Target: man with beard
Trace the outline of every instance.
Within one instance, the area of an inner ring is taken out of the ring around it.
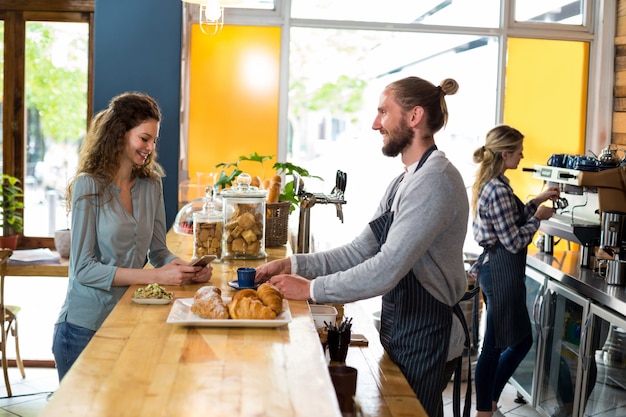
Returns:
[[[288,299],[311,300],[321,303],[344,303],[382,295],[380,340],[388,355],[400,368],[430,417],[443,416],[442,394],[462,354],[466,337],[459,318],[453,311],[465,293],[467,285],[463,259],[463,249],[468,219],[468,202],[464,183],[458,171],[435,145],[434,135],[446,124],[448,115],[445,96],[456,93],[458,85],[454,79],[445,79],[438,87],[418,77],[408,77],[389,84],[381,94],[377,114],[372,127],[383,136],[383,154],[392,157],[399,155],[406,170],[389,185],[371,221],[351,243],[323,252],[293,255],[288,258],[267,263],[257,268],[256,282],[270,280]]]

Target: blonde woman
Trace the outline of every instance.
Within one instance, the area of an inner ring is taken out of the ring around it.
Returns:
[[[542,221],[548,219],[554,214],[554,209],[540,204],[549,199],[559,198],[559,189],[553,186],[549,188],[524,205],[516,195],[504,174],[506,170],[516,169],[523,156],[523,135],[513,127],[501,125],[493,128],[487,133],[485,145],[477,149],[473,155],[474,162],[479,164],[478,170],[474,184],[471,205],[473,220],[473,237],[485,251],[471,272],[476,273],[485,299],[486,309],[486,328],[481,351],[475,370],[476,403],[477,417],[492,416],[497,407],[498,400],[506,383],[532,346],[531,324],[526,307],[525,272],[527,248]]]

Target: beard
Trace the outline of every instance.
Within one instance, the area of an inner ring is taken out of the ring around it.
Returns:
[[[407,124],[403,118],[399,125],[391,130],[386,132],[388,140],[388,142],[382,146],[382,153],[386,156],[395,157],[403,151],[407,147],[412,144],[414,133],[412,129]]]

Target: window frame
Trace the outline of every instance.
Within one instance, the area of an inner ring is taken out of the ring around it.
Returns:
[[[279,119],[278,160],[284,161],[287,152],[288,134],[288,117],[289,32],[291,27],[302,27],[375,30],[482,35],[499,37],[500,46],[498,92],[498,100],[496,112],[496,123],[502,123],[503,112],[507,41],[509,37],[522,37],[540,39],[590,41],[590,53],[586,136],[586,149],[601,149],[610,144],[611,140],[612,124],[614,72],[613,64],[614,56],[615,18],[617,7],[615,0],[584,1],[584,25],[567,25],[556,23],[514,22],[514,0],[500,0],[500,28],[494,28],[439,26],[419,24],[403,24],[305,19],[290,18],[291,0],[275,0],[276,9],[259,11],[226,8],[224,25],[269,25],[282,27]],[[185,35],[197,16],[192,4],[187,6],[187,12],[183,13],[182,84],[182,109],[188,109],[187,95],[189,70],[185,64],[188,60],[189,37]],[[188,111],[184,110],[181,116],[181,146],[186,147],[187,137]],[[182,161],[179,178],[186,178],[186,163]]]
[[[7,0],[0,0],[0,20],[4,21],[5,28],[4,49],[4,76],[2,141],[3,151],[2,169],[4,173],[16,176],[24,185],[26,169],[25,146],[26,140],[25,107],[25,65],[26,21],[84,22],[89,24],[88,68],[87,121],[91,119],[93,107],[93,39],[94,17],[94,0],[33,0],[18,2]],[[54,241],[53,237],[25,236],[21,234],[19,241],[19,248],[54,248]]]

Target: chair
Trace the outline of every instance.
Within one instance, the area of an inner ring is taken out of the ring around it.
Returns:
[[[8,361],[6,352],[7,340],[10,332],[15,340],[15,344],[16,362],[23,379],[25,376],[25,372],[22,360],[19,351],[18,325],[17,320],[17,315],[21,309],[19,306],[5,305],[4,300],[5,276],[7,263],[13,251],[6,249],[0,249],[0,316],[2,324],[1,344],[0,348],[2,356],[2,365],[7,393],[8,397],[12,397],[12,393],[8,376]]]

